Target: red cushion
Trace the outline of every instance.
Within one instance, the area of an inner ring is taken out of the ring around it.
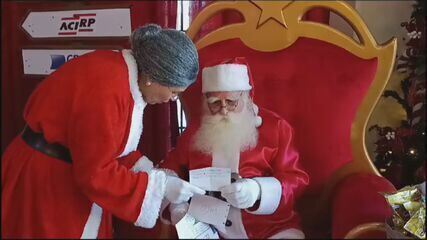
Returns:
[[[295,130],[296,145],[300,153],[301,163],[310,176],[310,184],[308,191],[317,192],[321,189],[335,170],[351,161],[350,135],[351,125],[355,116],[356,110],[374,77],[377,67],[377,59],[364,60],[341,48],[319,40],[300,38],[292,46],[277,52],[261,52],[248,48],[238,39],[229,40],[214,44],[199,50],[201,68],[207,63],[237,56],[244,56],[248,59],[255,84],[255,102],[259,105],[276,112],[289,121]],[[190,112],[191,116],[200,116],[200,78],[184,95],[184,102]]]
[[[332,222],[332,238],[342,238],[353,228],[361,224],[375,222],[385,222],[386,218],[391,216],[392,211],[385,199],[380,193],[390,193],[396,191],[393,185],[388,181],[385,178],[370,174],[355,174],[348,177],[337,186],[333,197]]]

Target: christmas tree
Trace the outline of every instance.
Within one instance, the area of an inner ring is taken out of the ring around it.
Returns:
[[[406,42],[406,48],[398,58],[397,67],[398,72],[405,74],[405,78],[401,82],[400,86],[403,94],[390,90],[385,91],[383,97],[390,97],[394,99],[402,106],[406,113],[406,119],[401,122],[400,126],[396,128],[390,127],[381,127],[377,125],[372,126],[369,130],[376,130],[379,136],[376,146],[376,153],[375,164],[383,176],[392,182],[397,189],[407,185],[412,185],[425,181],[425,161],[426,157],[425,146],[425,102],[426,81],[425,68],[425,36],[426,30],[425,25],[426,19],[425,4],[425,0],[417,0],[413,7],[413,11],[410,20],[401,24],[408,32],[408,38]]]

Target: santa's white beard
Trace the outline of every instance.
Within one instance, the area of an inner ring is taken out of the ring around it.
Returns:
[[[255,122],[255,115],[252,109],[252,101],[250,104],[246,104],[242,112],[238,113],[229,112],[227,116],[223,116],[218,114],[214,115],[206,115],[202,118],[201,125],[195,135],[193,142],[193,149],[209,155],[213,153],[220,153],[222,156],[230,158],[240,152],[254,148],[256,146],[258,138],[258,133]]]

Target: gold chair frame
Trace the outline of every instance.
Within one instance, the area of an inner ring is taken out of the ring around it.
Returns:
[[[353,161],[336,171],[328,183],[322,197],[323,201],[327,201],[334,186],[345,177],[351,174],[365,172],[381,176],[369,157],[366,146],[365,138],[368,121],[388,82],[394,65],[397,45],[397,39],[393,38],[384,44],[377,43],[357,11],[344,1],[221,1],[217,1],[204,8],[197,16],[191,24],[187,32],[188,36],[192,39],[199,50],[215,43],[231,39],[239,38],[248,48],[263,52],[270,52],[282,50],[292,45],[298,38],[302,37],[320,40],[338,46],[363,59],[371,59],[376,58],[378,62],[377,70],[373,81],[358,109],[351,128],[351,142]],[[305,13],[314,8],[325,8],[340,16],[349,23],[358,37],[359,42],[326,24],[302,20]],[[195,39],[203,25],[216,14],[227,10],[235,10],[243,16],[244,21],[224,26],[213,31],[199,39]]]

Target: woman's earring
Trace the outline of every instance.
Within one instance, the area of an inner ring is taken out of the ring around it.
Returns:
[[[171,97],[171,101],[175,101],[178,100],[179,96],[178,98],[178,95],[174,95]]]
[[[152,83],[149,81],[148,80],[145,84],[146,86],[150,86]]]

